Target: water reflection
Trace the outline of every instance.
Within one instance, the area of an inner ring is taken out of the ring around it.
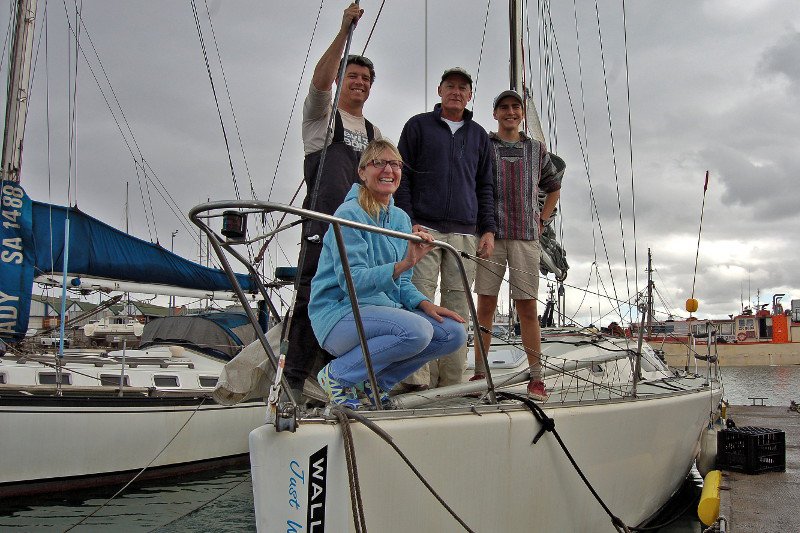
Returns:
[[[231,532],[255,531],[252,490],[248,468],[217,471],[175,479],[144,482],[134,486],[77,526],[81,520],[103,504],[119,488],[112,488],[77,491],[55,495],[37,496],[0,501],[0,529],[26,531],[65,531],[74,526],[73,532],[140,531],[183,532],[188,531]]]

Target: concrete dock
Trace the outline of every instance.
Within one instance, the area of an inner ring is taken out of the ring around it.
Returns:
[[[722,486],[730,488],[721,492],[720,514],[728,519],[727,532],[746,533],[800,532],[800,414],[785,407],[757,406],[730,406],[729,417],[733,419],[738,427],[753,426],[777,429],[785,432],[786,452],[786,472],[767,472],[755,475],[733,472],[723,471]]]

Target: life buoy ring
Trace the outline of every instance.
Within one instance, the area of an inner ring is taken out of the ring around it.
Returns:
[[[737,335],[737,340],[741,342],[745,341],[747,337],[745,333],[743,332],[739,332]]]

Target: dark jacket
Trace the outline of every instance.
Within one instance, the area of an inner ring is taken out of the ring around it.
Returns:
[[[494,186],[492,152],[488,135],[480,125],[472,120],[472,112],[464,110],[464,125],[452,135],[449,125],[441,118],[441,104],[436,104],[433,111],[417,115],[408,120],[403,129],[398,146],[404,161],[403,179],[394,197],[396,205],[408,213],[414,223],[425,225],[444,233],[476,233],[495,232]]]
[[[344,127],[338,110],[335,117],[333,135],[327,150],[323,170],[317,192],[316,200],[312,199],[318,172],[322,150],[306,155],[304,161],[304,175],[307,191],[302,207],[332,215],[343,202],[352,185],[359,182],[358,165],[361,153],[354,150],[344,142]],[[303,235],[306,239],[311,238],[319,244],[328,228],[328,223],[306,219],[303,223]],[[372,141],[374,137],[374,126],[365,119],[368,140]]]

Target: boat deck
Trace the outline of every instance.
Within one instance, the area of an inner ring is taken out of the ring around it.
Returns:
[[[786,440],[786,472],[768,472],[757,475],[750,475],[734,472],[724,472],[723,485],[729,487],[729,491],[722,491],[720,513],[728,519],[728,532],[775,531],[800,531],[800,437],[800,413],[789,411],[787,407],[755,406],[730,406],[729,415],[739,427],[754,426],[778,429],[785,432]]]
[[[429,398],[432,391],[427,391],[425,403],[419,404],[413,401],[414,397],[422,394],[409,393],[395,398],[395,402],[404,398],[412,398],[412,404],[396,404],[390,409],[379,412],[368,406],[360,412],[368,418],[405,418],[411,416],[436,416],[447,413],[454,414],[460,410],[466,413],[477,413],[514,410],[527,410],[526,406],[514,398],[499,398],[498,406],[489,404],[486,391],[468,395],[444,396],[434,399]],[[547,401],[537,403],[544,408],[573,406],[587,403],[598,404],[620,401],[628,397],[629,389],[604,387],[592,389],[563,386],[550,389],[550,395]],[[701,376],[689,375],[654,381],[644,381],[639,384],[637,396],[642,399],[661,395],[695,391],[705,385],[705,379]],[[306,421],[324,419],[331,421],[325,414],[326,408],[316,408],[305,412],[303,417]],[[526,384],[498,388],[497,392],[506,392],[526,398]]]

